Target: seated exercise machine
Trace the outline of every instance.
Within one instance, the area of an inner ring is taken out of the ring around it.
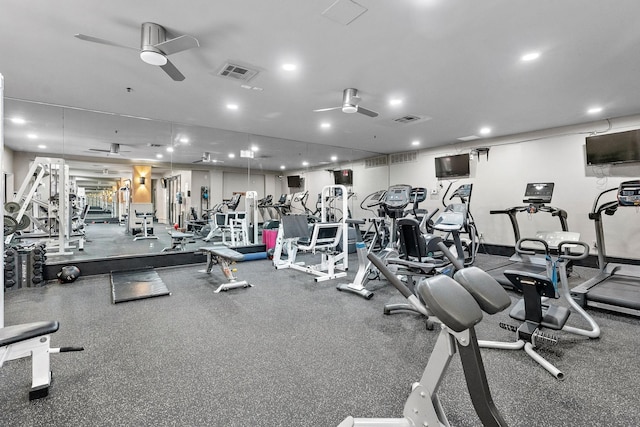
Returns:
[[[516,289],[523,293],[523,297],[512,309],[509,314],[511,318],[524,322],[518,327],[502,323],[500,327],[516,333],[516,342],[479,341],[480,347],[513,350],[524,349],[528,355],[558,379],[563,380],[565,374],[533,350],[539,345],[556,345],[559,339],[543,329],[567,332],[592,338],[598,338],[600,334],[600,329],[596,322],[571,298],[568,281],[567,263],[572,260],[578,260],[586,258],[589,253],[589,247],[586,243],[577,241],[565,241],[558,244],[559,254],[555,262],[549,256],[548,261],[550,265],[551,276],[522,271],[510,270],[505,271],[505,276],[510,279]],[[589,325],[589,329],[583,329],[567,325],[567,321],[571,313],[571,309],[580,315]],[[545,240],[524,238],[517,242],[516,249],[519,253],[527,252],[521,245],[527,241],[537,241],[546,244]],[[570,308],[549,304],[546,299],[557,299],[561,297],[569,303]],[[581,247],[582,252],[578,254],[569,253],[569,247]]]
[[[244,255],[226,246],[211,246],[209,247],[203,247],[199,248],[199,252],[207,254],[207,269],[200,272],[210,273],[214,265],[218,264],[225,278],[230,281],[221,285],[213,292],[216,293],[242,287],[243,288],[254,286],[245,281],[238,281],[235,277],[231,268],[231,264],[244,260]]]
[[[640,180],[621,182],[618,187],[605,190],[598,195],[589,214],[589,219],[593,220],[595,226],[599,273],[591,279],[571,290],[572,297],[583,307],[591,307],[608,310],[640,317],[640,266],[627,263],[615,263],[608,260],[605,242],[603,219],[603,213],[608,216],[612,216],[618,212],[620,208],[635,207],[636,219],[640,202]],[[612,201],[599,202],[601,198],[606,194],[615,192],[617,198]],[[637,237],[627,232],[626,238],[632,239]],[[633,211],[626,208],[626,212]]]
[[[282,216],[279,227],[273,259],[273,264],[276,269],[284,269],[289,268],[315,275],[316,282],[334,279],[346,276],[348,267],[348,232],[344,215],[339,222],[326,222],[327,216],[332,215],[330,206],[325,205],[324,200],[330,200],[329,196],[339,191],[346,196],[346,188],[341,185],[329,185],[322,189],[323,200],[321,221],[309,225],[307,215],[286,215]],[[320,264],[308,265],[297,260],[297,255],[299,251],[321,254]],[[347,198],[342,196],[342,212],[347,212]]]
[[[397,221],[399,240],[399,256],[386,258],[386,262],[395,272],[396,276],[406,276],[409,289],[414,289],[415,284],[414,277],[422,278],[441,274],[453,276],[454,272],[464,267],[464,256],[461,252],[453,253],[440,236],[422,234],[418,220],[411,218],[402,218]],[[385,304],[384,309],[384,314],[389,314],[401,310],[407,310],[423,314],[424,310],[417,308],[415,304],[410,301],[406,303]],[[435,258],[432,254],[438,254],[442,258]]]
[[[158,239],[158,236],[153,235],[153,218],[156,212],[142,212],[134,211],[136,218],[142,218],[142,235],[137,235],[133,240],[135,241],[145,239]],[[151,218],[151,226],[149,226],[148,221],[149,218]],[[151,233],[148,232],[149,228],[151,228]]]
[[[510,305],[511,301],[505,290],[483,271],[475,267],[469,267],[455,273],[455,280],[450,277],[442,275],[422,280],[417,287],[418,294],[438,319],[441,324],[441,330],[422,377],[419,382],[413,384],[401,418],[360,418],[348,417],[337,427],[377,427],[449,426],[450,424],[437,393],[448,367],[455,353],[459,352],[467,386],[472,403],[483,426],[507,426],[506,422],[493,402],[477,340],[475,325],[482,320],[483,312],[494,314],[503,310]],[[401,284],[400,280],[381,263],[382,271],[389,281]]]

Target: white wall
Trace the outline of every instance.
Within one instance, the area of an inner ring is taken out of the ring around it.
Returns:
[[[594,224],[587,216],[597,195],[605,189],[618,186],[621,181],[640,178],[640,164],[594,168],[586,166],[584,150],[585,137],[594,130],[603,131],[609,126],[605,121],[577,126],[544,131],[490,140],[483,140],[420,152],[417,162],[389,166],[390,184],[404,183],[439,190],[439,183],[435,176],[434,158],[441,156],[468,152],[475,147],[490,147],[488,158],[484,155],[471,161],[470,177],[456,182],[452,188],[469,181],[474,184],[471,206],[471,210],[485,243],[513,245],[515,241],[507,215],[490,215],[488,211],[521,205],[527,182],[555,182],[555,189],[551,205],[567,210],[569,230],[579,232],[582,240],[592,245],[595,240]],[[633,208],[621,208],[615,216],[604,218],[607,255],[639,259],[640,239],[629,236],[640,236],[640,210]],[[539,213],[534,215],[518,214],[521,236],[530,236],[539,230],[560,230],[559,220],[545,213]],[[619,132],[640,127],[640,115],[627,118],[612,120],[610,132]],[[430,209],[442,206],[439,199],[443,193],[441,189],[437,199],[431,197],[421,206]],[[441,181],[445,189],[450,181]]]

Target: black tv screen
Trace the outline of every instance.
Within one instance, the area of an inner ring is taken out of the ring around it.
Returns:
[[[289,188],[301,188],[302,186],[302,178],[303,177],[295,175],[297,176],[287,176],[287,184]]]
[[[470,172],[469,165],[469,153],[457,155],[435,158],[436,178],[446,178],[453,177],[468,176]]]
[[[586,138],[586,156],[588,165],[608,164],[613,163],[635,162],[640,161],[640,129],[612,134],[591,136]]]
[[[333,170],[334,176],[334,183],[337,185],[342,185],[349,186],[353,185],[353,171],[350,169],[345,169],[341,170]]]

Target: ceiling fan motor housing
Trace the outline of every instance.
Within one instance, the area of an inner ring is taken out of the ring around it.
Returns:
[[[351,88],[346,88],[343,93],[343,102],[342,111],[345,113],[353,113],[357,112],[358,108],[357,109],[357,104],[360,99],[357,94],[357,89]]]
[[[141,32],[141,49],[140,56],[143,61],[150,64],[161,66],[167,64],[167,59],[163,52],[158,49],[155,46],[166,41],[166,32],[163,26],[149,22],[142,23]]]

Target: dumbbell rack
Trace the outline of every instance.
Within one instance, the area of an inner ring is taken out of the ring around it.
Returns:
[[[39,286],[44,285],[44,269],[46,261],[46,249],[44,244],[40,244],[35,246],[25,247],[8,247],[4,252],[4,280],[5,288],[17,288]]]

